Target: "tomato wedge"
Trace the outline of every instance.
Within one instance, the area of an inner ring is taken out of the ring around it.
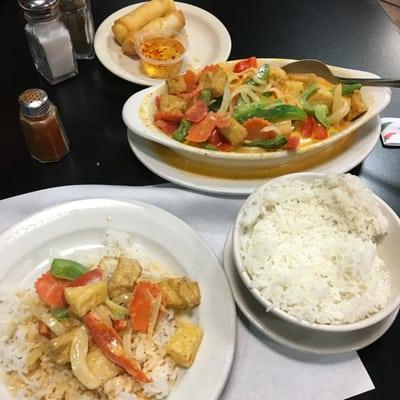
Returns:
[[[216,126],[215,119],[214,121],[210,112],[202,121],[194,125],[189,129],[186,139],[193,142],[198,143],[206,142],[210,136]]]
[[[155,299],[162,296],[161,291],[158,285],[150,282],[142,281],[137,284],[134,290],[132,302],[130,308],[130,313],[132,328],[134,331],[146,333],[153,319],[158,317],[158,312],[159,310],[154,310],[155,303]],[[157,315],[154,317],[154,311],[156,311]]]
[[[154,118],[156,120],[161,120],[169,122],[179,122],[182,120],[183,116],[182,112],[178,111],[173,111],[161,112],[162,111],[155,113]]]
[[[69,285],[69,281],[56,278],[48,271],[41,276],[36,280],[35,285],[36,292],[41,300],[46,304],[52,307],[57,308],[61,308],[67,304],[64,295],[64,289]]]
[[[294,150],[299,146],[300,142],[300,136],[296,135],[292,135],[287,138],[286,148],[289,150]]]
[[[169,122],[161,120],[156,120],[154,123],[160,130],[169,136],[173,136],[172,135],[178,128],[179,124],[175,122]]]
[[[73,287],[84,286],[90,283],[93,283],[102,280],[103,271],[99,268],[96,268],[91,270],[72,281],[66,286],[71,287]]]
[[[325,127],[318,123],[317,122],[314,126],[313,131],[313,137],[318,140],[323,140],[327,138],[328,138],[329,135]]]
[[[138,382],[146,383],[151,382],[151,379],[142,371],[138,362],[132,358],[128,357],[123,348],[120,338],[114,328],[101,318],[97,313],[92,311],[85,315],[83,319],[90,332],[93,341],[100,349],[109,360],[121,367]]]
[[[308,116],[303,125],[302,132],[302,136],[307,137],[311,137],[312,135],[315,123],[314,117]]]
[[[201,100],[197,100],[185,113],[185,119],[186,119],[191,122],[197,123],[204,119],[208,112],[208,108],[207,104],[203,101]]]
[[[196,88],[198,81],[198,76],[193,70],[189,69],[190,70],[187,70],[183,77],[185,81],[187,89],[187,92],[191,92],[192,91]]]
[[[256,68],[257,66],[257,58],[253,56],[254,57],[252,57],[242,60],[235,64],[234,69],[233,67],[233,72],[238,73],[242,72],[252,67]]]
[[[254,117],[249,119],[243,123],[243,125],[246,129],[248,133],[246,139],[252,140],[255,139],[270,139],[271,137],[270,138],[271,131],[267,132],[262,132],[262,129],[266,127],[271,125],[271,123],[265,119],[261,118]],[[275,133],[273,132],[274,133],[273,137],[275,137]]]

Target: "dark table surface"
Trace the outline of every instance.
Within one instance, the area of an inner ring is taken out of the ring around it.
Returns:
[[[73,184],[96,184],[145,185],[164,182],[139,162],[131,152],[127,143],[126,130],[121,118],[121,108],[126,99],[141,87],[122,80],[109,72],[96,60],[79,62],[79,76],[53,87],[47,84],[35,71],[24,34],[24,20],[15,0],[1,0],[0,5],[0,46],[3,55],[0,67],[0,79],[1,85],[0,106],[0,199],[44,188]],[[210,0],[196,1],[187,1],[213,13],[225,24],[232,37],[231,60],[253,55],[265,57],[300,58],[317,58],[332,64],[371,71],[386,77],[400,77],[400,33],[375,0],[272,0],[266,1],[250,0],[240,3]],[[27,154],[18,122],[18,94],[29,87],[43,88],[59,108],[71,145],[71,154],[59,163],[43,165],[35,161]],[[353,399],[400,399],[400,322],[398,318],[385,336],[359,353],[376,387],[373,391],[358,396]],[[383,148],[380,140],[370,155],[352,172],[360,176],[376,192],[400,215],[400,149]],[[133,2],[128,0],[94,0],[93,11],[96,27],[112,12]],[[400,116],[400,89],[394,89],[391,103],[382,116]]]

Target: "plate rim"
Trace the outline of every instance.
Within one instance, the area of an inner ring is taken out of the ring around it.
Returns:
[[[234,262],[232,246],[232,228],[228,234],[224,245],[223,258],[223,266],[235,300],[235,304],[246,319],[259,333],[277,343],[281,346],[304,353],[319,355],[326,355],[341,354],[353,351],[357,351],[369,346],[381,338],[391,327],[395,321],[399,313],[399,307],[380,322],[368,328],[370,329],[377,326],[381,329],[369,335],[370,339],[365,340],[362,344],[352,345],[347,348],[339,351],[323,350],[298,344],[269,331],[260,320],[249,311],[242,301],[238,301],[236,292],[233,288],[234,284],[231,283],[230,274],[226,271],[231,268],[234,274],[238,274]],[[349,335],[356,333],[363,330],[352,332],[322,332],[326,335],[339,336],[344,334]],[[286,321],[283,321],[289,326],[306,331],[307,328],[292,325]],[[237,278],[240,284],[244,285],[239,276]],[[263,306],[254,299],[254,300],[261,309]],[[226,267],[227,260],[232,266]],[[274,315],[273,318],[279,318]]]
[[[122,79],[139,85],[152,87],[152,86],[160,84],[163,80],[137,76],[133,74],[126,73],[116,66],[112,60],[109,60],[107,55],[105,56],[99,47],[103,44],[107,37],[106,31],[110,29],[111,25],[111,21],[114,21],[118,14],[123,12],[128,12],[136,8],[145,3],[146,2],[140,2],[138,3],[131,4],[116,10],[105,18],[100,24],[96,30],[94,40],[94,48],[97,58],[100,62],[108,71]],[[218,18],[210,12],[202,8],[192,4],[176,1],[175,4],[184,10],[185,8],[211,19],[218,25],[218,29],[223,33],[224,37],[222,42],[227,44],[221,53],[223,54],[223,61],[225,61],[229,58],[232,48],[232,40],[229,31],[219,18]],[[220,62],[219,59],[214,62]]]
[[[10,242],[17,241],[28,236],[37,229],[67,216],[71,213],[83,212],[89,208],[101,209],[121,206],[133,209],[135,206],[146,210],[150,215],[153,210],[159,214],[164,216],[185,230],[186,233],[190,233],[195,240],[202,243],[204,249],[207,249],[209,257],[212,257],[213,261],[219,269],[217,273],[221,275],[221,279],[226,286],[226,295],[224,296],[226,304],[226,312],[231,314],[229,325],[225,325],[224,334],[229,333],[230,338],[228,344],[228,349],[222,360],[220,367],[218,376],[222,377],[214,386],[213,392],[209,396],[210,400],[218,400],[228,381],[231,372],[236,350],[237,338],[237,320],[236,307],[231,288],[221,263],[213,250],[207,241],[195,230],[187,223],[179,217],[168,211],[158,206],[146,202],[133,199],[118,199],[110,198],[97,197],[93,198],[85,198],[66,201],[44,208],[29,215],[0,232],[0,254],[6,251]],[[0,386],[9,393],[7,386],[0,380]],[[92,203],[95,207],[81,207]],[[167,399],[176,391],[173,389]],[[95,206],[100,202],[100,207]],[[113,229],[111,225],[108,229]],[[24,257],[23,254],[19,257]]]
[[[143,165],[155,174],[168,181],[180,186],[193,190],[202,192],[233,196],[249,195],[259,186],[268,181],[275,178],[268,178],[254,179],[254,185],[247,187],[241,187],[240,184],[243,180],[237,180],[238,183],[236,188],[222,188],[206,184],[200,185],[191,182],[190,174],[178,168],[167,163],[157,156],[159,162],[172,168],[182,175],[177,178],[163,171],[153,167],[153,165],[144,160],[144,158],[131,136],[136,139],[138,136],[127,127],[127,137],[128,143],[133,153]],[[346,166],[331,172],[342,173],[350,171],[365,160],[373,150],[379,140],[380,134],[380,119],[379,115],[368,122],[376,121],[368,133],[372,136],[368,141],[365,150],[359,153],[359,156],[350,159]],[[339,154],[328,161],[332,161],[346,157],[349,155]],[[205,177],[220,183],[222,179],[214,177]],[[149,140],[139,137],[139,140],[146,144],[151,142]],[[322,172],[305,169],[297,172]],[[357,130],[354,134],[358,134]],[[318,163],[315,167],[318,167]]]

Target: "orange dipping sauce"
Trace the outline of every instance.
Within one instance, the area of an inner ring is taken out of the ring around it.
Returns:
[[[181,68],[185,51],[185,46],[181,41],[176,38],[162,37],[151,37],[149,38],[145,38],[140,45],[138,53],[141,58],[143,71],[151,78],[166,78],[179,72]]]

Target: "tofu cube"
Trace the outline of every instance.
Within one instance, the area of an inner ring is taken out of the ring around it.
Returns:
[[[170,340],[167,345],[167,352],[176,363],[179,367],[189,368],[193,363],[202,340],[203,335],[203,331],[199,326],[192,324],[188,324],[177,328],[175,333]]]
[[[180,112],[184,113],[186,109],[186,101],[174,95],[167,94],[164,94],[160,95],[160,112],[180,111]]]
[[[286,94],[289,95],[296,97],[300,96],[300,95],[304,90],[304,83],[299,81],[289,80],[287,81],[286,82]]]
[[[117,266],[112,274],[110,279],[108,283],[108,291],[111,298],[113,298],[125,293],[132,291],[136,281],[141,276],[142,269],[138,261],[130,258],[122,256],[118,258],[118,262]]]
[[[162,292],[164,304],[167,308],[170,308],[180,310],[190,309],[200,304],[201,298],[200,290],[199,286],[197,282],[191,281],[185,278],[170,278],[159,282],[159,286]]]
[[[184,78],[183,75],[174,75],[170,77],[169,77],[166,82],[168,87],[168,93],[171,94],[177,94],[182,93],[187,91],[187,86]]]

